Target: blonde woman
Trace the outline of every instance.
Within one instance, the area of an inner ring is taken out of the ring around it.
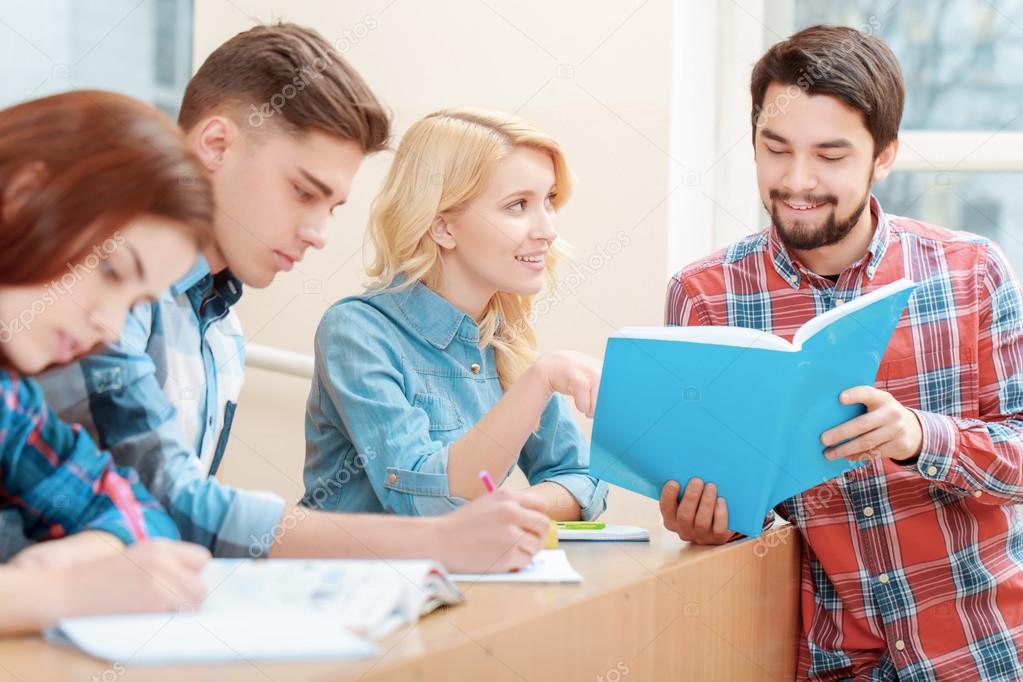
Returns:
[[[461,109],[437,112],[415,123],[405,135],[372,210],[367,237],[376,254],[368,273],[375,279],[366,293],[340,300],[326,312],[315,337],[316,373],[307,407],[306,505],[337,510],[389,512],[407,515],[440,515],[486,492],[478,473],[487,469],[501,483],[518,464],[550,517],[562,520],[592,519],[606,509],[607,485],[588,475],[588,447],[563,395],[571,396],[580,412],[592,417],[599,376],[597,361],[578,353],[556,352],[537,356],[529,315],[532,299],[554,275],[557,210],[568,198],[572,180],[560,148],[553,139],[519,119],[503,114]]]

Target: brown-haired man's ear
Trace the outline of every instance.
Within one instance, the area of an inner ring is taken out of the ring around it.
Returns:
[[[236,139],[239,133],[237,126],[227,117],[218,115],[202,120],[188,135],[192,149],[205,170],[209,173],[215,173],[222,167],[227,149]]]
[[[874,168],[872,180],[876,182],[884,179],[891,171],[896,159],[899,147],[899,142],[897,138],[891,141],[882,151],[874,161]]]

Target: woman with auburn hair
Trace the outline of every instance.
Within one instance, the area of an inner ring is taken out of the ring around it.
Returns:
[[[570,194],[571,177],[558,142],[520,119],[505,114],[466,109],[440,111],[415,123],[405,135],[372,210],[367,237],[376,253],[368,273],[375,279],[366,293],[339,301],[326,312],[316,335],[316,375],[307,406],[306,504],[348,511],[385,511],[403,514],[441,514],[487,491],[479,473],[485,469],[501,483],[518,464],[553,519],[593,519],[605,509],[607,486],[588,474],[589,449],[563,395],[571,396],[580,412],[592,416],[600,369],[593,358],[562,351],[538,355],[530,316],[533,297],[552,281],[556,259],[556,213]]]
[[[29,538],[49,541],[25,549],[0,571],[0,634],[39,631],[66,615],[171,609],[183,603],[198,603],[205,591],[199,573],[209,554],[193,545],[147,539],[179,537],[175,525],[142,487],[133,471],[121,469],[79,427],[62,423],[46,405],[40,388],[30,377],[49,366],[70,361],[102,343],[116,339],[131,305],[157,296],[192,266],[206,238],[213,211],[212,192],[176,126],[156,110],[125,96],[96,91],[79,91],[29,101],[0,112],[0,510],[17,510]],[[44,560],[36,557],[36,548],[49,547]]]

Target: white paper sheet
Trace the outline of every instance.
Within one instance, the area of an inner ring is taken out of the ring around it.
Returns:
[[[152,665],[178,663],[243,663],[247,661],[278,661],[347,658],[369,656],[377,653],[377,647],[371,642],[352,634],[335,619],[316,613],[278,610],[260,617],[253,613],[232,613],[216,612],[180,615],[171,613],[66,619],[46,635],[50,640],[74,646],[95,657],[125,664]]]
[[[485,574],[449,574],[450,579],[459,582],[496,582],[519,583],[575,583],[582,582],[582,577],[571,565],[564,550],[543,550],[536,555],[528,566],[518,571],[505,573]]]
[[[616,541],[620,542],[627,541],[650,541],[650,534],[646,529],[634,526],[608,524],[602,529],[584,530],[564,529],[558,528],[558,537],[560,541]]]
[[[63,619],[47,635],[48,639],[77,647],[93,656],[122,663],[144,664],[230,662],[347,658],[373,655],[378,649],[362,636],[379,637],[441,605],[460,602],[463,598],[439,565],[424,561],[238,560],[214,559],[202,572],[210,592],[198,612],[110,616]]]

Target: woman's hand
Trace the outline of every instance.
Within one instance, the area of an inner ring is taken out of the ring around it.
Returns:
[[[125,544],[118,538],[106,531],[85,531],[59,539],[41,542],[27,547],[14,556],[7,565],[14,568],[61,569],[69,568],[80,563],[98,559],[120,553],[125,550]]]
[[[451,571],[476,573],[513,571],[528,565],[536,553],[541,550],[549,527],[549,520],[545,513],[543,499],[528,493],[516,493],[500,490],[482,496],[470,503],[444,516],[436,518],[434,529],[437,535],[431,546],[435,548],[436,557]]]
[[[578,410],[591,419],[595,411],[597,392],[600,383],[601,365],[596,359],[584,354],[570,351],[556,351],[542,354],[528,370],[545,382],[548,392],[559,393],[572,397]]]
[[[59,590],[64,596],[65,611],[60,617],[75,615],[185,611],[198,610],[208,590],[200,574],[210,557],[208,550],[196,544],[158,539],[140,543],[114,555],[55,571],[54,583],[63,587]]]

